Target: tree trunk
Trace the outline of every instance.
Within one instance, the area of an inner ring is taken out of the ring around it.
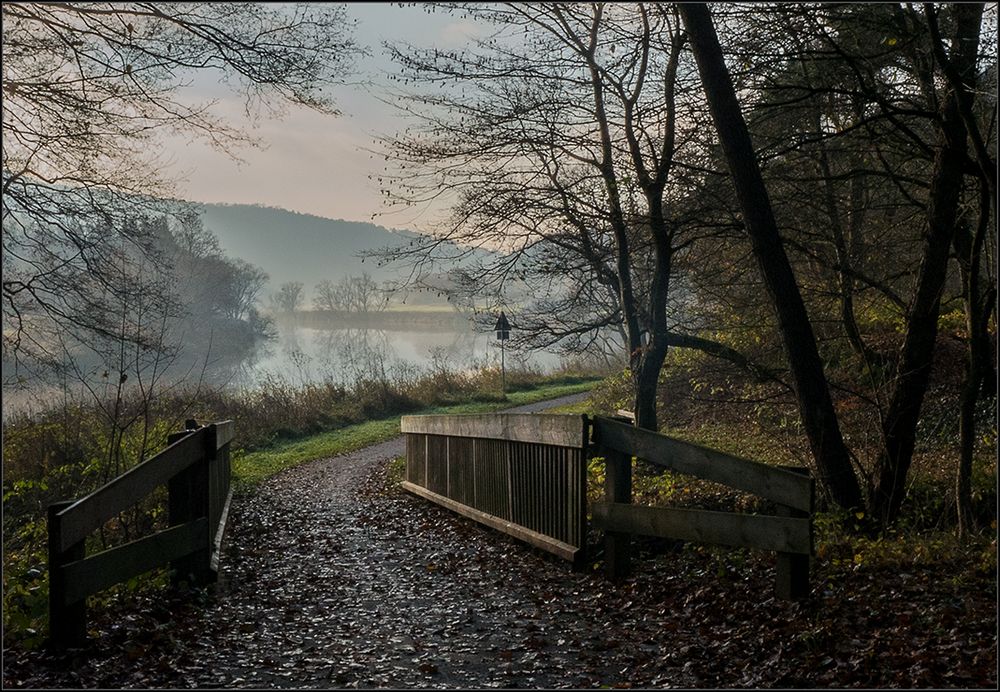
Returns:
[[[982,179],[978,228],[974,235],[961,228],[954,237],[954,248],[960,266],[968,339],[960,402],[960,429],[959,462],[956,477],[957,529],[961,537],[975,530],[971,482],[976,434],[975,409],[992,373],[988,333],[986,329],[995,298],[993,286],[980,287],[980,265],[983,245],[989,228],[991,204],[991,191],[987,181]]]
[[[952,4],[956,25],[951,62],[965,81],[948,84],[940,112],[941,145],[936,154],[930,189],[928,209],[928,225],[923,255],[917,278],[916,294],[911,305],[894,388],[883,422],[884,448],[878,459],[878,482],[872,497],[873,510],[884,526],[893,522],[899,513],[905,493],[905,485],[916,441],[916,430],[932,367],[941,295],[946,278],[949,253],[955,234],[966,159],[967,133],[961,110],[965,100],[970,108],[975,86],[975,68],[983,4]]]
[[[679,6],[691,43],[714,122],[730,169],[752,247],[778,320],[778,324],[793,377],[800,414],[822,482],[836,503],[845,508],[862,507],[862,495],[841,433],[808,314],[778,232],[768,194],[762,178],[749,135],[707,6],[703,3],[685,4]]]

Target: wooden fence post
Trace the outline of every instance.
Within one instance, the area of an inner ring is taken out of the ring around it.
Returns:
[[[810,562],[811,556],[802,554],[778,552],[776,560],[776,593],[779,598],[786,600],[793,600],[807,597],[810,591],[809,580]],[[781,505],[777,506],[777,515],[786,517],[807,518],[811,516],[814,504],[815,486],[814,481],[810,488],[810,511],[806,512]],[[808,467],[790,466],[782,466],[787,470],[804,475],[810,475]]]
[[[171,526],[186,523],[200,517],[209,518],[209,457],[204,448],[199,452],[202,458],[168,481],[168,521]],[[172,569],[171,581],[176,586],[185,581],[192,585],[203,585],[212,581],[211,558],[211,544],[206,530],[204,546],[191,554],[173,561],[171,565]],[[168,435],[168,444],[172,444],[190,434],[195,434],[198,430],[189,430]]]
[[[578,551],[574,559],[572,567],[573,571],[578,572],[586,571],[589,565],[587,546],[588,529],[587,508],[587,499],[588,449],[585,447],[576,454],[568,454],[570,468],[570,486],[573,499],[572,534],[573,541],[578,545]],[[585,440],[588,431],[585,427]],[[585,421],[585,426],[590,424]]]
[[[60,648],[82,643],[86,638],[86,599],[67,605],[65,601],[66,591],[66,582],[63,568],[65,564],[85,558],[85,540],[81,540],[64,551],[60,549],[62,541],[62,520],[56,515],[76,501],[61,501],[50,504],[47,509],[49,590],[49,619],[50,641],[53,645]]]
[[[631,455],[605,447],[606,478],[605,491],[606,501],[610,503],[632,503],[632,478]],[[631,537],[629,533],[606,531],[604,540],[605,556],[605,568],[607,576],[614,580],[622,579],[629,573],[630,567]]]

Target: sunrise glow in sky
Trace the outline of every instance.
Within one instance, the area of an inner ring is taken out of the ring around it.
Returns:
[[[180,197],[193,201],[268,205],[330,218],[371,222],[373,213],[384,210],[378,188],[368,180],[368,173],[380,171],[384,161],[366,149],[376,148],[375,135],[394,132],[400,124],[390,107],[378,101],[374,93],[391,64],[382,49],[382,41],[405,41],[420,46],[459,47],[480,28],[446,12],[429,13],[421,7],[402,7],[385,3],[348,3],[348,15],[359,20],[354,39],[368,49],[370,55],[357,58],[350,80],[357,85],[340,87],[335,93],[343,116],[331,117],[302,108],[291,109],[280,119],[261,118],[249,131],[263,146],[240,149],[241,164],[203,142],[164,137],[162,156],[172,163],[168,173],[177,180],[176,191]],[[231,123],[246,123],[243,101],[211,83],[196,82],[195,91],[203,98],[220,98],[214,111]],[[396,214],[377,218],[374,222],[393,227],[407,227],[409,218]]]

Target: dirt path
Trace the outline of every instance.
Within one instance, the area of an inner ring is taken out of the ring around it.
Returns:
[[[301,466],[267,481],[258,494],[235,503],[218,593],[186,595],[160,589],[131,594],[92,613],[93,637],[85,648],[64,652],[4,650],[4,688],[106,688],[249,687],[261,688],[442,687],[625,687],[788,688],[861,687],[996,688],[995,554],[969,585],[949,577],[968,572],[965,556],[924,565],[844,567],[817,559],[812,597],[799,603],[775,600],[772,556],[644,544],[634,576],[612,587],[599,572],[572,573],[565,563],[400,490],[386,472],[387,461],[402,452],[401,442],[394,441]],[[836,558],[851,564],[852,546]]]
[[[636,679],[637,668],[660,653],[651,641],[608,651],[613,626],[601,615],[601,578],[572,573],[567,565],[387,485],[383,465],[403,452],[402,437],[346,455],[305,464],[269,480],[256,495],[235,506],[220,593],[202,618],[201,635],[191,642],[178,642],[181,652],[163,668],[171,670],[157,683],[172,685],[281,687],[542,687],[589,686]],[[521,412],[538,410],[578,399],[580,395],[511,410]]]
[[[180,595],[158,592],[138,600],[132,597],[94,618],[95,635],[85,649],[5,660],[5,682],[28,688],[94,687],[105,688],[241,687],[267,688],[444,687],[472,688],[503,687],[696,686],[700,680],[684,665],[691,650],[673,651],[668,630],[677,634],[677,624],[653,590],[634,581],[615,589],[598,573],[573,573],[568,564],[400,490],[387,474],[388,461],[404,453],[402,437],[352,453],[303,464],[266,481],[255,495],[233,502],[220,583],[211,594]],[[576,395],[510,410],[526,413],[574,401],[586,395]]]

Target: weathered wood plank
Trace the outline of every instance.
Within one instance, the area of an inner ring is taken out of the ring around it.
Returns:
[[[779,598],[786,600],[791,600],[808,597],[810,589],[809,583],[810,561],[810,555],[779,552],[776,559],[776,592]],[[789,517],[809,518],[812,508],[807,512],[782,506],[778,506],[777,511],[778,516]],[[809,477],[809,469],[802,467],[785,467],[790,471]]]
[[[228,420],[215,423],[207,427],[214,430],[214,434],[215,438],[214,443],[216,450],[220,449],[231,442],[234,438],[235,432],[235,427],[232,420]]]
[[[426,455],[427,476],[423,485],[430,490],[442,495],[447,495],[447,450],[448,438],[440,435],[427,435]]]
[[[570,545],[500,518],[461,504],[406,481],[402,481],[400,485],[405,490],[445,507],[462,515],[498,530],[572,562],[580,549],[576,546]]]
[[[206,458],[174,476],[168,483],[168,521],[171,526],[182,525],[202,517],[211,521],[210,460]],[[209,583],[214,576],[211,571],[211,549],[206,541],[204,548],[171,561],[172,572],[171,579],[175,586],[187,580],[193,583]]]
[[[67,604],[66,597],[68,582],[65,570],[65,565],[85,558],[85,544],[82,540],[66,549],[61,547],[63,526],[59,513],[74,503],[71,501],[55,502],[48,506],[47,511],[49,590],[49,619],[50,643],[60,648],[79,644],[86,639],[86,601]]]
[[[483,438],[554,445],[581,449],[585,443],[586,420],[584,416],[559,414],[465,414],[461,415],[437,415],[403,416],[401,420],[401,432]]]
[[[720,483],[802,511],[809,511],[811,507],[811,478],[784,469],[745,459],[603,418],[594,418],[593,423],[595,444],[627,453],[677,472]]]
[[[110,518],[138,501],[154,489],[204,457],[204,450],[207,428],[202,428],[167,446],[164,450],[64,509],[58,514],[63,524],[60,549],[64,550],[83,539]]]
[[[63,569],[65,581],[64,603],[68,605],[82,600],[88,596],[128,579],[208,546],[209,538],[209,526],[207,518],[200,518],[191,522],[175,526],[152,535],[65,565]]]
[[[630,454],[610,449],[606,454],[605,489],[605,499],[613,507],[630,505],[632,501],[632,458]],[[628,530],[623,531],[608,525],[605,530],[604,544],[605,554],[605,569],[607,576],[613,580],[620,580],[629,574],[631,563],[631,536]]]
[[[746,547],[807,555],[811,552],[810,519],[802,518],[737,514],[713,511],[640,506],[617,503],[595,503],[592,507],[594,525],[607,531],[616,531],[740,547]]]

